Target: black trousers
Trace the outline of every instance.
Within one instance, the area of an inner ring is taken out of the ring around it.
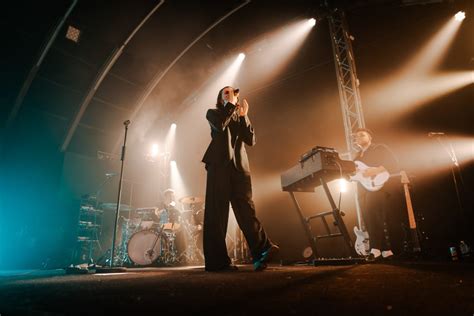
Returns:
[[[363,192],[359,196],[359,198],[362,214],[366,229],[369,235],[370,247],[381,250],[390,250],[391,247],[387,222],[387,213],[390,208],[390,194],[383,190],[372,192],[367,191],[362,188],[358,189]]]
[[[237,222],[245,237],[254,260],[259,259],[262,252],[270,247],[271,243],[264,229],[256,215],[254,203],[252,200],[252,192],[251,179],[249,174],[238,171],[231,161],[229,164],[223,166],[215,165],[207,165],[207,180],[205,204],[204,225],[203,231],[204,237],[204,242],[203,246],[204,250],[206,269],[218,269],[230,264],[231,262],[227,252],[225,240],[227,230],[229,211],[229,202],[231,203]]]

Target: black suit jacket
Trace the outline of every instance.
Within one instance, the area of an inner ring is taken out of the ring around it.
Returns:
[[[256,143],[254,130],[248,116],[239,117],[235,111],[236,106],[231,103],[227,103],[224,107],[216,108],[208,110],[206,116],[211,128],[211,134],[212,140],[206,151],[202,160],[206,165],[224,165],[232,161],[238,170],[246,173],[250,172],[248,159],[244,143],[252,147]]]

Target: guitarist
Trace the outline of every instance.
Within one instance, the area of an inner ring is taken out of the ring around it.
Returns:
[[[389,258],[393,256],[386,219],[390,206],[391,200],[390,179],[380,190],[371,192],[358,183],[358,195],[361,210],[366,229],[369,235],[371,249],[366,261],[372,262],[382,258]],[[398,172],[398,160],[387,146],[383,144],[375,144],[372,142],[373,134],[369,129],[359,128],[354,135],[356,144],[360,149],[354,160],[362,162],[370,167],[363,171],[362,176],[370,178],[374,177],[378,174],[387,171],[390,173]]]

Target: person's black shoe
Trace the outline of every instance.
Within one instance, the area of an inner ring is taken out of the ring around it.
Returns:
[[[259,259],[254,261],[253,263],[254,269],[254,271],[262,271],[267,268],[267,264],[272,258],[275,254],[279,252],[279,248],[277,245],[273,244],[269,248],[262,252],[260,257]]]
[[[205,268],[205,271],[210,272],[229,272],[238,271],[238,267],[234,265],[231,264],[220,268]]]
[[[372,263],[375,262],[375,257],[371,252],[369,255],[365,257],[365,261],[368,263]]]

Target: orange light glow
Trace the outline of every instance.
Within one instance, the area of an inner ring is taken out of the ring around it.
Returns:
[[[254,52],[248,66],[252,71],[252,79],[256,81],[265,81],[277,75],[291,60],[301,47],[315,23],[315,19],[306,19],[287,25],[268,34],[262,36],[246,47],[246,51]]]
[[[432,100],[473,83],[471,71],[463,71],[448,73],[438,73],[434,71],[446,53],[459,28],[460,24],[453,19],[450,19],[439,32],[437,32],[419,52],[403,66],[401,70],[389,77],[378,81],[370,86],[365,101],[365,103],[373,106],[366,112],[379,117],[383,111],[384,115],[389,114],[391,118],[396,118],[396,115],[400,115]]]
[[[398,130],[397,139],[399,143],[392,142],[392,148],[396,152],[401,153],[402,161],[401,165],[405,168],[414,172],[418,175],[435,175],[447,170],[456,163],[461,166],[466,163],[474,161],[474,140],[473,136],[459,135],[434,134],[431,138],[427,134],[400,133]]]

